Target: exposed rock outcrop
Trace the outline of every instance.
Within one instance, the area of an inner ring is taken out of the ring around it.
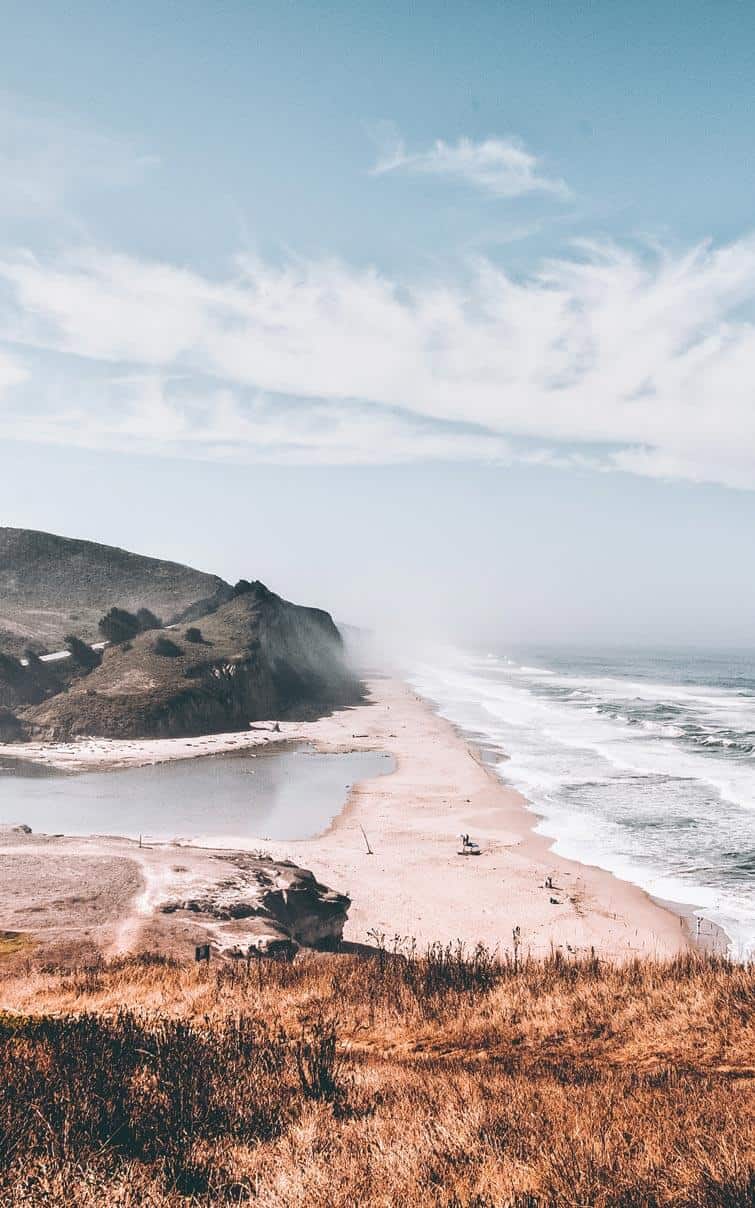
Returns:
[[[350,903],[348,896],[329,889],[316,880],[312,873],[288,861],[274,861],[267,857],[241,853],[234,853],[215,857],[235,870],[197,893],[168,900],[159,908],[165,915],[183,913],[194,918],[217,920],[216,939],[221,952],[231,956],[258,954],[292,954],[301,946],[322,949],[334,949],[340,943]]]

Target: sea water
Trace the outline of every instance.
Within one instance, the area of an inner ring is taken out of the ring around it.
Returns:
[[[691,906],[726,931],[734,955],[741,958],[755,954],[755,655],[734,653],[595,651],[493,651],[470,653],[455,650],[433,655],[414,667],[409,678],[418,692],[436,703],[441,714],[491,750],[498,775],[522,792],[539,818],[535,829],[553,839],[556,853],[610,870],[664,900]]]

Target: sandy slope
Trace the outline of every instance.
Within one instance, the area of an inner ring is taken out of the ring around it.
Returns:
[[[62,745],[27,745],[13,749],[17,755],[67,767],[113,767],[250,747],[266,742],[307,739],[324,751],[384,749],[395,755],[396,772],[354,787],[346,807],[326,833],[313,840],[263,844],[268,852],[311,868],[324,883],[350,894],[353,900],[345,939],[370,944],[372,932],[416,938],[419,943],[460,939],[511,949],[513,928],[519,927],[523,949],[541,954],[558,945],[566,952],[595,949],[603,955],[672,954],[689,945],[681,918],[655,904],[645,893],[601,870],[562,859],[548,850],[548,841],[532,832],[533,816],[518,793],[502,785],[451,726],[401,682],[383,679],[370,681],[371,704],[341,711],[312,723],[281,723],[280,734],[262,730],[204,738],[118,743],[100,739]],[[142,867],[142,890],[132,895],[115,928],[114,941],[119,949],[138,944],[149,922],[149,895]],[[471,832],[484,849],[478,858],[458,856],[459,832]],[[96,840],[97,851],[104,857],[118,852],[133,861],[133,847],[120,841]],[[150,856],[150,863],[172,865],[178,853],[172,847]],[[207,846],[230,846],[234,841],[206,835]],[[258,847],[261,843],[239,840],[237,847]],[[543,887],[547,875],[553,878],[554,891]],[[368,855],[363,830],[375,854]]]

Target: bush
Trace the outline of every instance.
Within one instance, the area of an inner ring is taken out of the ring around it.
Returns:
[[[154,642],[152,648],[154,653],[164,657],[178,657],[183,653],[181,648],[169,638],[160,635]]]
[[[198,627],[190,627],[185,632],[185,639],[189,642],[195,644],[202,644],[204,640],[201,631]]]
[[[136,615],[124,609],[112,607],[98,623],[98,628],[103,637],[108,641],[114,644],[120,644],[133,638],[140,632],[140,624]]]
[[[101,653],[92,649],[93,648],[75,635],[68,635],[65,640],[65,646],[69,651],[73,660],[82,667],[89,671],[100,665],[101,659]]]
[[[14,679],[24,672],[19,660],[14,656],[0,652],[0,676],[7,679]]]
[[[8,741],[12,742],[21,739],[24,733],[24,728],[21,722],[9,707],[0,705],[0,741],[6,742]]]
[[[140,632],[145,632],[151,630],[163,628],[163,621],[149,609],[144,607],[137,610],[136,617]]]
[[[148,608],[142,607],[135,614],[123,608],[112,607],[98,623],[98,628],[105,639],[114,644],[122,644],[128,642],[140,633],[162,628],[163,624],[162,620]]]
[[[253,584],[249,581],[245,579],[241,579],[233,586],[233,592],[234,596],[239,596],[247,594],[253,591]]]
[[[305,1097],[337,1103],[345,1097],[345,1087],[342,1082],[343,1058],[339,1051],[336,1019],[328,1016],[321,1005],[314,1016],[303,1025],[301,1035],[294,1047],[295,1057],[301,1090]]]

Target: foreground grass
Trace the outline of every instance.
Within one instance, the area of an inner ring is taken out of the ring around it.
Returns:
[[[269,1206],[441,1205],[445,1208],[535,1208],[539,1206],[750,1206],[755,1198],[755,973],[721,959],[696,957],[616,967],[593,961],[499,961],[488,954],[437,949],[422,955],[399,947],[370,956],[306,956],[289,965],[269,962],[198,969],[153,958],[127,959],[70,970],[6,965],[0,979],[0,1064],[0,1204],[160,1205],[248,1202]]]

